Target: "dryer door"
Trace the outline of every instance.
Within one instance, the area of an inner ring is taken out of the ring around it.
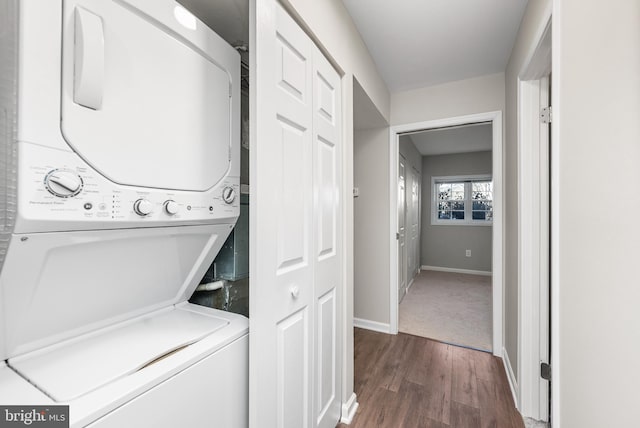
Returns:
[[[61,124],[63,136],[72,149],[101,174],[118,184],[181,190],[205,191],[216,185],[229,169],[231,137],[231,86],[240,61],[237,52],[183,8],[171,0],[144,2],[133,0],[64,0],[64,9]]]

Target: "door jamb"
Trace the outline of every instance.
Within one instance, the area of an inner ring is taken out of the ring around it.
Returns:
[[[398,334],[398,254],[396,236],[398,223],[397,214],[397,181],[399,150],[399,135],[404,133],[421,131],[430,129],[482,122],[491,122],[493,135],[492,142],[492,155],[494,195],[494,215],[492,231],[492,304],[493,312],[492,326],[493,336],[492,341],[493,355],[502,356],[503,350],[503,281],[504,275],[503,244],[503,185],[502,180],[504,167],[503,162],[503,139],[502,110],[482,113],[399,125],[390,127],[389,142],[390,174],[389,178],[390,194],[390,229],[389,238],[390,262],[390,334]]]
[[[546,94],[548,99],[548,88],[543,87],[551,70],[551,15],[549,11],[533,44],[534,48],[523,65],[518,77],[518,150],[518,346],[518,381],[516,405],[524,416],[543,421],[549,420],[548,392],[540,381],[540,362],[549,363],[549,334],[548,315],[551,309],[547,302],[551,284],[548,273],[550,268],[549,254],[551,243],[547,236],[547,246],[543,245],[542,229],[549,227],[550,214],[545,218],[542,214],[542,210],[549,212],[549,191],[541,186],[548,186],[550,167],[549,153],[541,145],[545,137],[540,132],[540,123],[541,95]]]

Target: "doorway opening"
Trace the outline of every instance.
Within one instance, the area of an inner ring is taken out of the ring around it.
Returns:
[[[399,308],[401,292],[401,269],[407,269],[400,264],[402,254],[399,239],[400,222],[398,216],[400,157],[401,138],[407,135],[454,127],[463,127],[467,125],[487,124],[491,129],[491,168],[490,175],[492,199],[491,204],[491,256],[490,260],[491,284],[491,350],[497,356],[502,356],[503,268],[503,250],[502,157],[502,111],[498,111],[395,126],[390,128],[389,149],[389,181],[391,229],[388,238],[391,265],[389,278],[390,314],[390,333],[397,333],[399,325]],[[443,205],[441,210],[434,210],[436,218],[432,218],[431,209],[428,214],[423,196],[421,216],[424,220],[428,215],[429,221],[461,220],[465,219],[471,222],[474,216],[472,201],[463,208],[461,204],[448,206]],[[464,197],[464,189],[468,188],[469,198],[474,189],[472,182],[483,183],[488,182],[486,172],[483,177],[473,174],[450,176],[449,180],[435,181],[430,177],[428,185],[425,185],[425,175],[421,179],[422,187],[429,190],[440,184],[445,188],[447,184],[458,183],[456,187],[457,195]],[[478,221],[482,214],[477,213],[476,218]],[[449,191],[454,192],[451,185]]]
[[[492,292],[491,287],[492,265],[493,187],[492,172],[492,123],[485,122],[433,129],[399,135],[398,190],[398,303],[398,331],[487,352],[492,351]]]

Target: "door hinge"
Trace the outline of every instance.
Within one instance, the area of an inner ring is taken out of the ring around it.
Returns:
[[[540,115],[541,121],[544,124],[550,124],[552,121],[552,110],[551,106],[547,107],[542,108]]]
[[[551,368],[550,364],[543,362],[541,362],[540,367],[540,376],[544,379],[548,381],[551,381]]]
[[[396,240],[399,240],[400,238],[400,233],[396,233]]]

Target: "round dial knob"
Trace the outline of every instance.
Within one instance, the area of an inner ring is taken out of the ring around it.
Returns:
[[[146,216],[152,213],[153,209],[153,206],[151,202],[145,199],[138,199],[134,204],[134,210],[138,215],[142,216]]]
[[[66,198],[76,196],[82,190],[83,184],[82,178],[78,174],[73,171],[64,169],[55,169],[48,173],[45,178],[45,186],[49,192],[58,197]]]
[[[178,205],[175,201],[171,200],[168,200],[164,202],[164,208],[167,214],[172,215],[173,215],[177,214],[179,210],[179,206]]]
[[[225,203],[230,204],[235,200],[236,196],[236,190],[231,187],[225,187],[222,193],[222,197]]]

